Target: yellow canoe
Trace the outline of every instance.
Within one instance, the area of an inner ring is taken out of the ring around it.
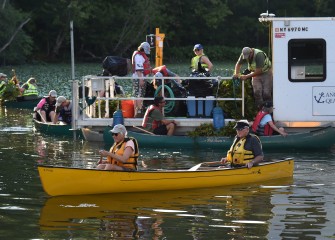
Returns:
[[[171,190],[214,187],[261,182],[282,178],[292,177],[294,168],[294,160],[290,158],[289,159],[267,162],[261,164],[250,169],[245,167],[241,168],[220,168],[216,167],[198,168],[192,168],[188,170],[168,170],[146,171],[129,172],[119,171],[106,171],[102,170],[52,166],[40,165],[38,169],[43,188],[46,193],[52,196],[67,195],[101,194],[105,193],[136,192]]]

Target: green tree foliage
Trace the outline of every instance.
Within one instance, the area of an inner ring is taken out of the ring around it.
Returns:
[[[8,3],[4,2],[1,6],[0,11],[0,33],[0,58],[2,64],[15,63],[24,63],[27,56],[31,55],[32,45],[32,41],[30,36],[25,33],[24,28],[25,24],[29,22],[29,18],[28,14],[22,12],[14,8]]]
[[[335,12],[334,0],[302,0],[298,1],[284,0],[279,1],[263,0],[207,0],[203,1],[185,0],[171,0],[167,1],[153,0],[126,0],[122,1],[110,0],[36,0],[32,1],[22,0],[10,0],[14,8],[10,9],[8,3],[4,14],[9,14],[9,23],[16,27],[21,22],[24,12],[31,16],[31,21],[23,28],[33,40],[34,46],[31,59],[60,60],[69,59],[70,51],[70,34],[69,24],[70,20],[74,21],[75,52],[77,59],[99,61],[107,55],[117,55],[129,58],[140,42],[145,41],[145,35],[155,33],[155,28],[159,27],[161,32],[167,34],[164,43],[164,59],[176,61],[189,59],[193,55],[191,49],[194,44],[201,43],[205,46],[205,51],[212,59],[223,60],[236,54],[237,50],[245,46],[255,47],[265,50],[269,45],[269,29],[258,22],[257,18],[264,12],[274,13],[277,17],[322,16],[333,16]],[[6,52],[6,56],[18,56],[23,53],[30,52],[32,49],[21,43],[18,35],[11,44],[12,53]],[[4,43],[5,36],[0,36],[0,43]],[[8,17],[3,17],[4,11],[0,14],[8,23]],[[2,30],[7,25],[1,21]],[[23,39],[24,43],[28,42],[27,38]],[[21,30],[19,34],[25,34]]]

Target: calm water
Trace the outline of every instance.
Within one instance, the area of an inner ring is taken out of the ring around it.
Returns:
[[[267,153],[268,158],[292,157],[296,159],[294,178],[260,184],[221,188],[149,193],[82,196],[48,197],[41,187],[36,167],[38,163],[44,163],[71,166],[93,166],[98,159],[97,152],[103,145],[98,143],[94,144],[79,140],[46,136],[33,132],[30,111],[6,109],[2,107],[0,113],[0,239],[174,239],[318,239],[335,238],[335,179],[334,175],[335,165],[335,154],[331,152],[305,152]],[[173,150],[159,150],[141,149],[142,158],[149,168],[169,168],[190,167],[201,161],[217,160],[222,156],[220,152],[187,151],[179,149]]]

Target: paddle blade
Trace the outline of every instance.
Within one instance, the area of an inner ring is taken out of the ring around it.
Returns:
[[[199,169],[201,167],[202,163],[198,164],[187,170],[190,171],[195,171]]]

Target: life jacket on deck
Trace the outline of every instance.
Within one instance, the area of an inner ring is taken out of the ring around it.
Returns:
[[[133,141],[134,143],[134,152],[125,163],[118,161],[114,159],[109,156],[107,156],[107,162],[115,165],[133,170],[137,170],[137,161],[139,154],[138,144],[136,139],[131,137],[127,138],[125,138],[122,142],[116,143],[114,143],[110,150],[110,152],[111,152],[120,156],[121,156],[124,154],[126,143],[129,141]]]
[[[255,156],[254,156],[252,151],[244,149],[245,143],[247,139],[253,136],[254,136],[260,141],[258,137],[250,134],[245,137],[240,139],[236,138],[230,149],[227,153],[227,162],[229,162],[233,165],[244,165],[253,160]]]
[[[143,75],[146,76],[150,74],[151,72],[150,61],[146,54],[144,52],[138,51],[134,51],[133,55],[132,56],[132,64],[133,72],[134,74],[136,70],[135,69],[135,58],[136,54],[138,54],[142,56],[145,60],[143,64]]]
[[[151,122],[151,129],[153,130],[157,128],[160,124],[160,121],[155,120],[149,121],[152,119],[149,119],[150,117],[151,112],[156,109],[157,111],[158,109],[161,113],[161,109],[157,106],[153,105],[150,105],[148,109],[145,113],[142,123],[142,127],[147,128],[147,124],[148,126]]]
[[[262,119],[265,115],[270,114],[267,112],[259,111],[256,116],[252,126],[252,129],[254,133],[260,136],[269,136],[273,135],[273,130],[269,124],[268,123],[264,126],[260,126],[260,123]]]
[[[165,65],[164,65],[157,67],[153,69],[152,68],[152,73],[155,74],[158,72],[162,73],[163,75],[163,76],[167,77],[168,75],[167,69]]]

